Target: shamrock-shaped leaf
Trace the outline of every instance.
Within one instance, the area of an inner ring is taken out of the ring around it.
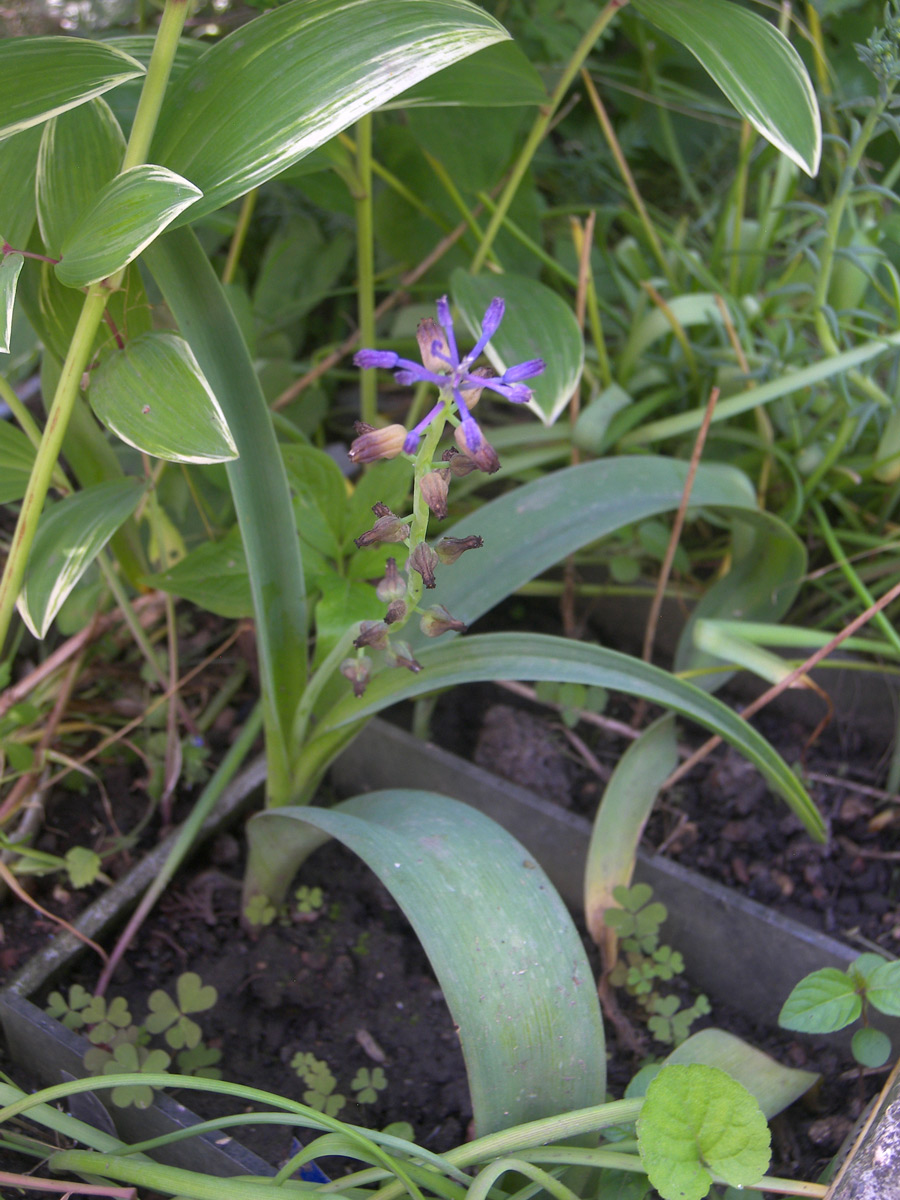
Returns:
[[[784,1028],[811,1033],[828,1033],[844,1028],[860,1016],[862,1009],[862,1000],[855,983],[848,974],[836,968],[823,968],[808,975],[795,986],[785,1002],[779,1015],[778,1022]]]
[[[221,1060],[222,1055],[220,1050],[199,1044],[194,1048],[183,1050],[176,1056],[176,1062],[180,1073],[187,1075],[194,1075],[205,1078],[220,1079],[223,1073],[213,1065]]]
[[[381,1067],[377,1067],[370,1071],[366,1068],[360,1068],[351,1083],[351,1089],[357,1093],[356,1098],[357,1102],[363,1104],[376,1102],[377,1093],[387,1087],[387,1082],[384,1072]]]
[[[52,992],[49,997],[46,1010],[49,1016],[60,1021],[68,1028],[74,1030],[84,1027],[87,1021],[83,1010],[91,1003],[92,997],[81,984],[76,984],[69,988],[68,1002],[59,991]]]
[[[671,1064],[663,1068],[649,1086],[637,1125],[640,1156],[651,1182],[665,1200],[701,1200],[710,1190],[713,1173],[732,1186],[743,1187],[755,1184],[765,1172],[770,1156],[770,1139],[765,1117],[750,1092],[719,1069],[700,1064]]]
[[[110,1059],[104,1065],[102,1074],[116,1074],[125,1072],[142,1073],[156,1073],[165,1071],[171,1062],[170,1057],[165,1051],[158,1049],[149,1051],[130,1042],[125,1042],[115,1047]],[[153,1092],[149,1085],[137,1083],[120,1086],[112,1090],[112,1101],[119,1107],[133,1106],[140,1109],[148,1108],[153,1103]]]
[[[211,985],[203,985],[200,976],[194,972],[187,972],[178,977],[176,991],[180,1011],[184,1014],[206,1011],[214,1006],[217,1000],[217,990]]]

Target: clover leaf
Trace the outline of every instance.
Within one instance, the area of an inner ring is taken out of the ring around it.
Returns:
[[[766,1119],[752,1095],[722,1070],[701,1064],[669,1064],[650,1083],[637,1125],[638,1143],[642,1162],[651,1183],[665,1200],[702,1200],[710,1190],[714,1174],[732,1186],[743,1187],[757,1183],[769,1165],[770,1141]]]
[[[387,1080],[381,1067],[376,1067],[371,1072],[366,1068],[360,1068],[351,1082],[351,1089],[357,1093],[356,1098],[357,1102],[363,1104],[376,1102],[377,1092],[383,1090],[387,1087]]]

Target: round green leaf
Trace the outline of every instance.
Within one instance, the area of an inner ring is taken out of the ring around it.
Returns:
[[[851,1044],[851,1050],[856,1061],[863,1067],[876,1068],[883,1066],[890,1057],[892,1048],[890,1038],[882,1031],[870,1028],[861,1028],[854,1033]]]
[[[59,281],[70,287],[82,287],[106,278],[124,268],[184,210],[195,203],[203,193],[186,179],[163,167],[145,164],[123,171],[101,190],[92,204],[69,229],[61,249],[62,257],[54,268]]]
[[[634,7],[663,31],[685,46],[701,63],[743,117],[755,127],[757,131],[811,176],[817,172],[821,153],[821,123],[813,86],[798,54],[776,27],[759,15],[727,0],[633,0]]]
[[[454,299],[474,338],[480,334],[482,318],[491,300],[499,295],[506,301],[506,310],[500,327],[487,346],[485,353],[498,373],[529,359],[543,358],[547,365],[543,374],[527,381],[534,394],[529,406],[547,426],[552,424],[567,405],[580,379],[584,358],[584,345],[582,335],[571,309],[558,295],[539,282],[526,277],[510,274],[499,276],[472,276],[459,268],[451,275],[451,288]]]
[[[639,1152],[651,1183],[665,1200],[700,1200],[709,1192],[713,1174],[730,1185],[741,1187],[753,1185],[764,1175],[770,1159],[770,1139],[765,1117],[750,1093],[722,1070],[701,1064],[673,1065],[665,1066],[649,1085],[637,1125]]]
[[[73,37],[8,38],[0,44],[0,139],[32,126],[39,124],[64,111],[144,74],[144,68],[131,56],[102,43]]]
[[[151,153],[154,159],[197,182],[205,194],[189,219],[216,209],[276,175],[365,115],[434,73],[508,36],[501,24],[468,0],[295,0],[247,24],[210,48],[196,64],[188,68],[170,89],[163,104]]]
[[[900,961],[884,962],[875,968],[869,977],[866,992],[867,998],[874,1007],[883,1013],[894,1016],[900,1016]]]
[[[827,1033],[842,1029],[860,1016],[862,1009],[862,1002],[853,982],[846,973],[836,968],[823,968],[808,975],[797,984],[788,997],[779,1015],[778,1022],[784,1028],[810,1033]]]
[[[42,515],[32,547],[22,590],[16,602],[21,616],[35,637],[43,638],[57,612],[84,572],[109,539],[134,511],[144,491],[142,481],[129,480],[98,484],[66,498]]]
[[[152,332],[135,338],[103,361],[92,380],[89,396],[92,408],[97,417],[127,443],[148,454],[172,461],[207,463],[227,461],[237,458],[236,448],[219,405],[187,343],[174,333]]]

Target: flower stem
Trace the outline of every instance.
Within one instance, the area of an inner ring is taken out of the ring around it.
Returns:
[[[357,189],[354,195],[356,217],[358,318],[362,345],[370,346],[375,344],[374,256],[372,142],[372,115],[367,114],[358,121],[356,128],[356,161]],[[362,372],[360,379],[360,420],[373,426],[377,420],[377,378],[374,372]]]
[[[476,274],[483,267],[518,189],[531,162],[570,86],[597,41],[618,12],[629,0],[608,0],[582,38],[561,76],[547,105],[542,107],[514,166],[471,265],[471,273]]]

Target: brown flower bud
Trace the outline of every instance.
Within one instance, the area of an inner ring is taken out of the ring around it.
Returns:
[[[499,457],[493,447],[483,438],[478,448],[474,451],[468,447],[462,425],[455,430],[454,436],[461,452],[471,459],[479,470],[489,474],[495,473],[500,467]]]
[[[376,595],[382,603],[388,604],[395,600],[401,599],[405,596],[407,587],[406,582],[400,575],[395,558],[391,557],[387,559],[384,578],[376,585]]]
[[[423,364],[427,370],[441,374],[451,371],[449,347],[443,329],[433,318],[426,318],[419,322],[416,335]],[[440,359],[435,352],[435,348],[444,357]]]
[[[394,515],[387,505],[381,502],[377,502],[372,506],[372,510],[377,519],[386,516],[392,516]]]
[[[421,478],[420,487],[423,496],[431,512],[440,520],[444,519],[447,515],[447,499],[449,487],[450,468],[440,468],[427,473]]]
[[[455,619],[443,605],[435,605],[426,610],[422,615],[420,622],[420,628],[426,637],[437,637],[446,632],[451,631],[463,632],[467,627],[464,622]]]
[[[466,389],[461,389],[461,393],[465,404],[471,411],[477,404],[483,391],[483,387],[471,387]],[[481,366],[473,370],[469,375],[481,378],[488,379],[495,377],[497,373],[491,366]]]
[[[440,562],[446,565],[454,564],[465,551],[483,546],[483,539],[477,535],[470,535],[464,538],[442,537],[435,543],[434,550]]]
[[[406,668],[415,674],[421,671],[422,667],[413,656],[411,649],[406,642],[397,641],[386,648],[386,657],[391,666]]]
[[[397,456],[402,450],[407,431],[404,426],[396,423],[380,428],[364,426],[360,435],[352,442],[348,454],[351,461],[356,464],[368,463],[381,459],[389,459]],[[359,431],[361,422],[356,424]]]
[[[396,599],[389,604],[386,611],[384,619],[385,624],[389,625],[401,620],[406,616],[407,606],[403,599]]]
[[[425,587],[430,589],[436,586],[434,571],[439,561],[436,553],[426,542],[421,542],[413,550],[408,561],[408,567],[420,573],[423,579]]]
[[[456,447],[449,447],[442,453],[442,460],[448,463],[450,471],[454,477],[464,477],[478,468],[472,459],[466,454],[461,453]]]
[[[370,675],[370,660],[366,655],[344,659],[340,666],[340,671],[352,684],[354,696],[359,698],[364,694]]]
[[[386,649],[388,644],[386,623],[382,621],[362,621],[360,625],[360,631],[353,644],[357,649],[367,646],[382,650]]]
[[[362,548],[379,543],[388,543],[401,542],[409,536],[410,527],[390,512],[388,515],[380,516],[371,530],[366,531],[354,540],[357,548]]]

